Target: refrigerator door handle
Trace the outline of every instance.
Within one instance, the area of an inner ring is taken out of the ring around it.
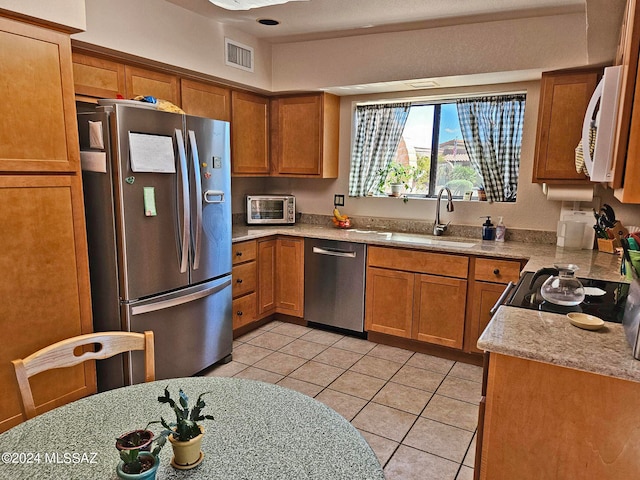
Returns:
[[[197,144],[194,130],[189,130],[188,135],[193,164],[195,194],[196,202],[196,225],[194,235],[194,250],[193,269],[197,270],[199,267],[201,252],[201,234],[203,222],[202,191],[201,181],[198,174],[200,171],[200,165]]]
[[[213,294],[231,285],[231,280],[229,279],[224,282],[203,290],[197,291],[193,293],[171,299],[163,300],[143,305],[131,307],[131,316],[153,312],[188,303]]]
[[[181,239],[181,249],[180,272],[185,273],[188,268],[188,255],[190,239],[189,223],[190,211],[187,167],[186,152],[183,137],[183,132],[179,129],[175,129],[175,134],[180,162],[182,191],[183,213]]]

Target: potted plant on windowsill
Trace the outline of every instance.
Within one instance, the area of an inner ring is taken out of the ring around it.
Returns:
[[[385,193],[385,186],[389,185],[391,192],[391,196],[398,197],[402,194],[403,189],[407,190],[411,189],[409,183],[412,179],[414,174],[413,167],[401,164],[396,162],[391,162],[386,168],[379,171],[380,176],[379,189],[380,193]]]
[[[116,472],[119,478],[127,480],[151,480],[155,479],[160,460],[158,455],[166,441],[164,434],[154,439],[153,433],[146,429],[143,430],[137,430],[124,434],[116,439],[116,447],[119,451],[120,461],[116,468]],[[157,445],[151,451],[153,443]]]
[[[160,423],[165,429],[162,434],[168,437],[172,445],[174,455],[171,462],[173,467],[184,470],[194,468],[202,462],[204,454],[201,450],[201,444],[204,433],[203,427],[197,423],[206,419],[214,420],[213,415],[203,415],[202,411],[206,405],[202,398],[207,392],[200,394],[193,408],[189,408],[187,395],[180,388],[178,403],[171,398],[168,390],[165,386],[164,395],[158,397],[158,402],[168,404],[173,410],[176,416],[176,421],[169,423],[163,417],[158,421],[149,423]]]

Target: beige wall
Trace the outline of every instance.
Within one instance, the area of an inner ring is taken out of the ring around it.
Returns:
[[[319,89],[340,86],[412,79],[536,69],[540,71],[587,65],[585,15],[581,13],[442,27],[437,28],[274,45],[273,50],[273,91],[282,91],[302,89]]]
[[[0,0],[0,9],[6,10],[67,27],[72,30],[85,30],[86,26],[85,15],[85,0]]]
[[[271,90],[271,50],[268,44],[258,42],[255,38],[221,24],[213,19],[209,19],[162,0],[86,0],[87,24],[87,31],[71,37],[77,40],[156,61],[207,74],[225,80],[264,90]],[[253,73],[224,65],[224,40],[225,36],[254,48],[255,65]]]

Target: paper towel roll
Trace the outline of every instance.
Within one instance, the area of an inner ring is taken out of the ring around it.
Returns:
[[[543,192],[546,196],[548,200],[565,201],[592,201],[594,193],[594,185],[579,186],[559,185],[551,185],[543,184]]]

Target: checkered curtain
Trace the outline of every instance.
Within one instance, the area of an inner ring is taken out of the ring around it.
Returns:
[[[397,104],[373,105],[362,105],[356,107],[356,131],[351,158],[349,189],[349,197],[362,197],[375,192],[381,176],[379,172],[390,164],[396,152],[409,113],[410,103],[395,103]]]
[[[482,179],[488,201],[515,202],[516,197],[521,148],[523,120],[526,96],[522,95],[497,96],[467,99],[458,99],[457,110],[464,143],[472,165]]]

